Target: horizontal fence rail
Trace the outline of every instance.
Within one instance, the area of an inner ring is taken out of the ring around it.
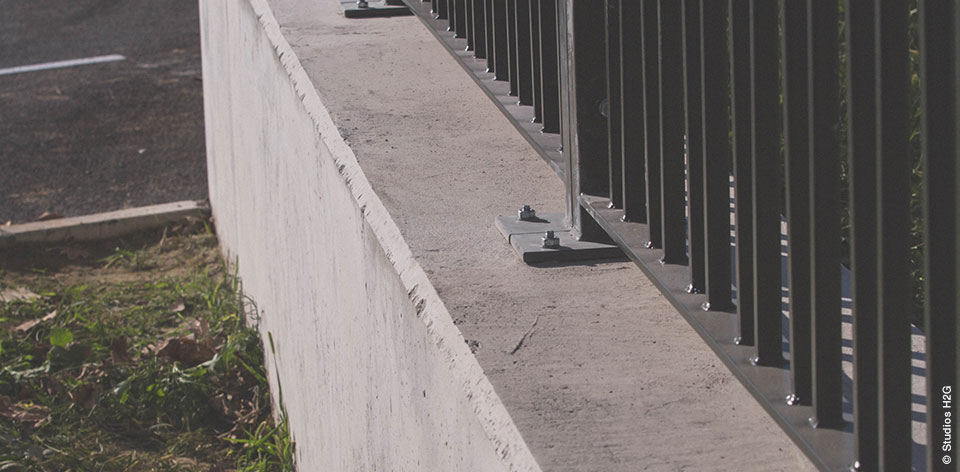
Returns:
[[[957,116],[960,7],[956,1],[857,0],[405,0],[567,184],[567,219],[582,239],[612,239],[640,267],[817,467],[823,470],[956,470],[952,422],[958,362],[960,247],[957,224],[960,213],[960,121]]]

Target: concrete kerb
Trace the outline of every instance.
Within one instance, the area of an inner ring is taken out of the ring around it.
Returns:
[[[141,231],[160,227],[189,218],[204,218],[209,216],[210,212],[209,206],[204,202],[188,201],[175,202],[53,220],[5,226],[0,226],[0,249],[8,249],[21,244],[35,244],[98,240],[121,236]]]
[[[266,0],[247,0],[252,7],[281,64],[290,78],[307,113],[313,121],[320,137],[334,156],[334,162],[380,244],[407,290],[411,300],[435,345],[450,366],[453,374],[463,388],[463,394],[471,403],[476,417],[507,469],[513,472],[540,472],[541,469],[521,435],[516,425],[454,323],[451,315],[401,234],[400,230],[367,179],[353,151],[343,138],[293,49],[282,34],[279,24]]]

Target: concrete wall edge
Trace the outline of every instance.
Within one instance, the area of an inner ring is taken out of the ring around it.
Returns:
[[[343,138],[293,49],[282,34],[280,26],[266,0],[247,0],[252,7],[279,60],[291,81],[320,138],[330,151],[339,172],[361,210],[362,214],[404,285],[420,319],[440,354],[447,362],[451,372],[460,385],[486,435],[509,471],[540,472],[540,468],[508,412],[454,323],[451,315],[401,234],[400,230],[367,179],[353,151]]]

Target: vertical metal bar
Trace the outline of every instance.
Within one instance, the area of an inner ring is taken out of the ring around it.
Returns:
[[[518,0],[506,0],[506,28],[508,64],[510,89],[509,96],[517,96],[518,93],[519,81],[517,66],[517,57],[516,14],[516,10],[515,5]]]
[[[584,240],[609,240],[609,238],[579,204],[579,194],[603,195],[607,190],[606,122],[600,113],[599,103],[605,96],[605,60],[602,54],[574,54],[574,51],[597,51],[603,49],[605,32],[603,11],[584,1],[560,0],[558,7],[558,46],[561,71],[562,129],[563,152],[567,159],[566,173],[565,212],[574,238]]]
[[[840,245],[840,172],[837,137],[838,119],[838,52],[837,35],[831,32],[838,31],[838,3],[819,0],[808,0],[808,44],[810,145],[811,251],[812,345],[813,366],[812,403],[814,411],[809,423],[815,427],[831,428],[842,426],[841,367],[841,354]]]
[[[686,169],[687,205],[688,210],[687,229],[689,244],[688,253],[690,272],[690,283],[685,290],[689,293],[702,293],[705,287],[704,244],[703,166],[701,78],[700,29],[700,0],[683,0],[684,44],[684,96],[687,164]]]
[[[486,0],[471,0],[473,5],[471,34],[472,32],[474,54],[478,59],[486,59],[486,47],[485,6]]]
[[[454,0],[453,11],[453,16],[454,38],[467,38],[467,19],[466,15],[467,9],[466,0]]]
[[[467,40],[467,44],[466,51],[474,51],[475,47],[474,15],[474,4],[476,0],[464,0],[464,35]]]
[[[484,0],[484,18],[485,56],[487,60],[487,72],[495,73],[495,43],[494,39],[495,35],[494,16],[494,0]]]
[[[507,0],[493,0],[493,14],[494,48],[493,52],[495,81],[508,81],[510,76],[509,73],[509,61],[507,27]]]
[[[701,0],[701,49],[702,53],[701,68],[703,75],[714,79],[702,81],[703,111],[702,116],[704,172],[704,231],[707,243],[705,248],[706,278],[706,293],[708,300],[704,305],[704,310],[725,311],[732,309],[730,239],[729,178],[730,166],[729,123],[727,38],[726,21],[716,21],[727,17],[727,2],[712,0]]]
[[[781,221],[780,216],[782,188],[781,184],[778,38],[778,3],[767,0],[750,0],[751,66],[752,175],[753,181],[752,210],[753,218],[753,284],[756,356],[753,361],[757,365],[777,366],[783,364],[782,347]]]
[[[623,181],[622,170],[622,142],[620,84],[621,77],[620,64],[620,0],[605,0],[606,14],[605,22],[606,26],[607,92],[608,102],[608,139],[610,178],[609,184],[611,204],[613,208],[622,208],[622,185]]]
[[[606,97],[606,89],[605,58],[603,54],[589,53],[589,51],[603,51],[605,40],[604,11],[594,4],[580,0],[574,0],[572,4],[574,35],[574,51],[588,51],[588,53],[575,55],[575,64],[572,72],[575,76],[575,105],[576,127],[571,126],[575,148],[570,150],[578,165],[570,167],[578,180],[579,190],[576,194],[604,195],[608,194],[607,122],[601,114],[600,104]]]
[[[448,0],[434,0],[434,11],[436,14],[436,18],[441,20],[448,19]]]
[[[557,30],[558,22],[556,2],[549,0],[540,0],[540,41],[541,73],[543,104],[543,133],[560,133],[560,111],[558,55],[558,39]]]
[[[663,250],[662,264],[686,264],[686,239],[684,193],[684,153],[683,72],[682,3],[676,0],[659,0],[658,34],[659,38],[658,58],[659,106],[659,143],[662,234],[660,243]]]
[[[909,156],[907,127],[909,70],[907,21],[908,9],[906,0],[878,0],[876,4],[876,41],[877,150],[878,219],[877,226],[877,271],[878,281],[877,322],[879,331],[878,412],[881,471],[903,471],[911,468],[911,366],[910,333],[911,289],[909,251],[910,212],[909,208],[911,165]]]
[[[874,49],[874,0],[849,0],[845,8],[847,52],[847,96],[848,174],[851,224],[850,235],[852,280],[851,285],[853,324],[854,418],[855,456],[859,470],[877,470],[878,443],[877,428],[877,352],[876,295],[877,291],[876,264],[876,220],[876,105]]]
[[[541,36],[540,25],[540,0],[529,0],[530,22],[530,31],[531,69],[533,88],[533,98],[534,114],[533,123],[542,123],[543,109],[541,62],[540,40]]]
[[[752,141],[751,113],[752,109],[751,76],[750,0],[730,0],[730,29],[731,99],[732,153],[734,181],[736,259],[735,263],[739,335],[736,340],[737,344],[753,346],[755,335],[754,284],[753,212]]]
[[[927,392],[927,445],[927,470],[932,471],[943,465],[943,456],[957,460],[957,455],[939,448],[945,441],[944,420],[952,408],[945,408],[943,394],[957,395],[952,392],[957,386],[956,342],[957,316],[960,308],[954,295],[957,291],[957,220],[954,213],[958,193],[955,178],[960,158],[957,145],[957,89],[950,85],[957,75],[957,33],[955,21],[958,10],[956,3],[921,0],[919,4],[922,93],[922,122],[924,210],[924,263],[925,283],[924,292],[925,312]]]
[[[787,400],[790,405],[811,405],[811,395],[810,269],[810,252],[809,143],[807,29],[807,12],[804,0],[784,0],[782,16],[783,82],[783,108],[786,210],[788,225],[788,274],[790,325],[790,352],[792,391]]]
[[[660,175],[660,113],[658,67],[659,63],[658,54],[658,0],[638,0],[643,2],[642,23],[643,42],[642,47],[643,52],[644,114],[644,137],[645,145],[644,156],[646,165],[647,219],[650,240],[646,244],[646,248],[662,248],[661,194]]]
[[[518,105],[533,105],[533,88],[532,79],[530,25],[529,0],[514,0],[514,5],[516,41],[515,45],[516,55]]]
[[[622,172],[622,182],[624,221],[646,222],[646,191],[644,153],[645,145],[643,129],[644,100],[642,41],[643,37],[640,25],[642,21],[642,4],[635,0],[620,0],[620,107]]]

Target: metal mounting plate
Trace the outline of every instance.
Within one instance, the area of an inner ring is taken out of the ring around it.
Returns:
[[[615,245],[576,240],[571,235],[569,228],[563,224],[563,213],[540,214],[536,220],[523,221],[514,216],[498,216],[495,220],[495,225],[511,245],[523,262],[527,263],[558,262],[570,262],[590,260],[615,259],[625,259],[623,252]],[[556,237],[560,238],[560,247],[555,249],[546,248],[542,247],[542,239],[546,231],[554,231]]]
[[[345,18],[367,18],[380,17],[403,16],[408,16],[413,14],[408,7],[402,4],[397,5],[395,0],[368,1],[368,8],[358,8],[356,0],[349,1],[347,0],[341,0],[340,2]]]

